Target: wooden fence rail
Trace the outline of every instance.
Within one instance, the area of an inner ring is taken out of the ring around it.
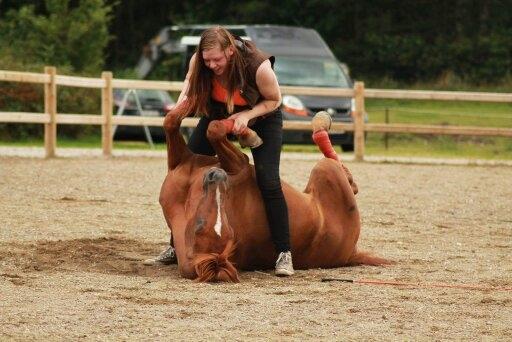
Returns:
[[[0,70],[0,81],[44,84],[44,113],[0,112],[0,122],[45,124],[44,142],[46,158],[55,156],[57,141],[57,124],[76,124],[101,125],[103,154],[109,157],[112,153],[112,125],[155,126],[163,126],[163,117],[121,116],[113,116],[113,88],[134,89],[147,89],[173,91],[181,91],[184,82],[114,79],[111,72],[103,72],[101,78],[81,77],[58,75],[55,67],[45,67],[44,73],[34,73]],[[335,132],[354,131],[355,160],[362,161],[364,157],[364,132],[434,134],[512,137],[512,128],[503,128],[409,124],[372,124],[364,122],[365,98],[377,98],[450,101],[512,102],[512,93],[497,93],[437,91],[397,90],[365,89],[363,82],[355,82],[354,89],[303,87],[281,86],[282,94],[351,97],[355,99],[354,123],[333,123],[331,130]],[[81,87],[101,89],[101,114],[66,114],[57,112],[57,86]],[[285,121],[282,127],[286,130],[310,130],[310,123],[306,121]],[[196,127],[198,118],[185,118],[182,127]]]

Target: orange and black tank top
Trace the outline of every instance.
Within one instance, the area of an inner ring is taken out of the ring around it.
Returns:
[[[213,78],[212,87],[212,91],[211,96],[213,100],[223,103],[227,103],[227,99],[228,93],[227,91],[221,84],[217,79]],[[239,106],[247,106],[248,104],[246,100],[241,96],[240,89],[236,89],[232,95],[234,105]]]

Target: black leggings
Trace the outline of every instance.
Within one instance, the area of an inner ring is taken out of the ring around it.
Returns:
[[[256,148],[251,150],[253,156],[255,167],[257,183],[263,199],[273,242],[278,253],[290,250],[289,225],[287,204],[282,189],[279,175],[280,157],[282,142],[282,114],[279,110],[264,118],[258,119],[255,124],[250,127],[263,139],[263,144]],[[208,155],[215,155],[215,152],[206,137],[206,133],[209,123],[214,119],[204,116],[200,120],[189,140],[188,146],[193,153]]]

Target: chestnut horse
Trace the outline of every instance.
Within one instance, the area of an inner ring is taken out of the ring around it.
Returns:
[[[254,167],[249,162],[248,157],[227,139],[228,128],[222,121],[211,121],[206,135],[218,157],[194,154],[189,150],[179,130],[183,116],[178,107],[168,113],[164,121],[168,153],[168,173],[161,187],[160,201],[166,221],[171,231],[177,256],[179,272],[184,277],[201,281],[239,281],[237,269],[248,270],[273,268],[276,256],[272,242],[262,199],[256,183]],[[313,169],[304,192],[299,192],[282,180],[282,187],[288,205],[291,245],[295,269],[330,268],[358,264],[379,265],[387,263],[385,259],[374,257],[358,251],[356,247],[361,227],[360,217],[354,193],[346,170],[339,161],[327,158],[319,161]]]

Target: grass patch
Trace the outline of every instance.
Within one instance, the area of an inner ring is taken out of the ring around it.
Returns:
[[[370,123],[400,123],[411,124],[489,127],[512,128],[512,103],[498,103],[451,101],[411,100],[379,99],[366,99],[365,103]],[[368,133],[365,152],[369,155],[404,156],[414,156],[448,158],[508,159],[512,159],[512,139],[503,137],[480,137],[464,136],[400,134]]]
[[[79,139],[73,139],[61,137],[57,138],[57,148],[102,148],[101,136],[87,136]],[[151,146],[145,141],[114,141],[114,149],[151,150]],[[11,141],[0,141],[0,146],[26,147],[43,147],[44,143],[43,139],[27,139],[29,140]],[[166,150],[166,144],[164,143],[154,143],[154,150]]]
[[[441,158],[495,159],[512,159],[512,139],[501,137],[478,137],[456,136],[439,136],[423,135],[401,134],[388,134],[387,139],[385,134],[377,133],[372,133],[367,136],[365,151],[365,155],[396,156],[411,156]],[[386,146],[386,138],[387,140],[387,149]]]
[[[101,136],[86,136],[79,139],[74,139],[63,137],[57,137],[57,146],[67,148],[101,148]],[[25,147],[44,147],[44,142],[43,138],[33,138],[31,139],[18,140],[10,141],[1,141],[0,143],[2,146]]]
[[[114,141],[114,149],[138,150],[152,150],[151,146],[145,141]],[[164,143],[154,143],[154,147],[153,150],[166,150],[166,144]]]
[[[512,159],[512,138],[492,137],[437,136],[405,134],[388,134],[386,138],[384,133],[369,133],[366,140],[365,155],[394,156],[411,156],[441,158],[507,159]],[[94,136],[84,138],[79,140],[75,139],[63,138],[58,139],[58,148],[101,148],[101,137]],[[154,143],[154,149],[145,141],[114,141],[114,149],[131,150],[157,150],[165,151],[167,146],[163,143]],[[317,146],[313,144],[284,144],[283,152],[319,153]],[[44,147],[43,139],[26,140],[0,143],[3,146],[26,147]],[[339,146],[334,147],[338,154],[342,152]],[[249,149],[244,149],[245,153],[250,153]]]
[[[508,138],[482,137],[445,136],[438,136],[403,134],[387,134],[387,149],[385,143],[386,139],[385,134],[377,133],[369,133],[366,140],[365,155],[394,156],[409,156],[441,158],[499,159],[512,159],[512,139]],[[88,137],[79,140],[62,138],[58,139],[58,148],[101,148],[101,137]],[[145,141],[114,141],[114,149],[129,150],[157,150],[165,151],[167,146],[163,143],[155,143],[154,149]],[[313,144],[284,144],[283,152],[319,153],[317,146]],[[1,142],[1,146],[28,147],[44,147],[43,139],[32,139],[23,141]],[[338,153],[342,152],[340,146],[333,146]],[[244,149],[245,153],[250,153],[249,149]]]
[[[380,99],[365,99],[365,106],[369,119],[369,123],[382,123],[386,122],[386,112],[390,123],[428,124],[435,125],[449,125],[466,126],[489,127],[501,127],[512,128],[512,103],[492,103],[478,102],[444,101],[410,100]]]

